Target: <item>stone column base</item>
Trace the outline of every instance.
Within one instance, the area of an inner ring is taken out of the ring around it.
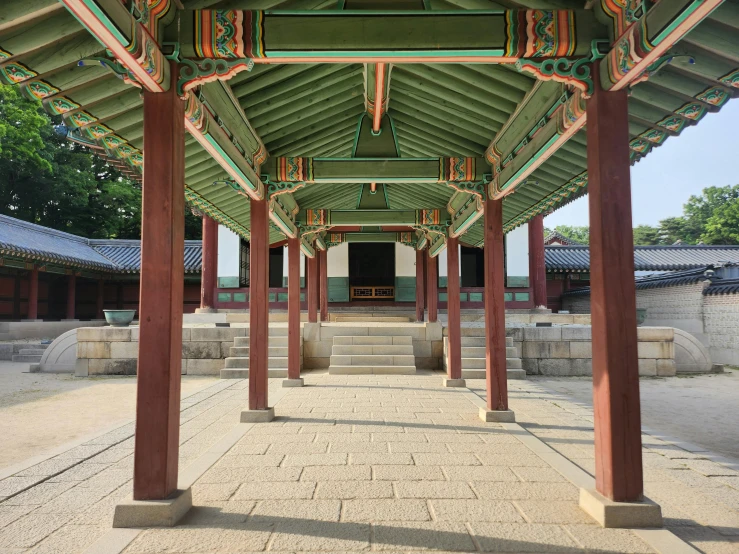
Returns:
[[[480,408],[479,412],[479,416],[482,421],[487,422],[515,423],[515,413],[511,410],[488,410],[485,408]]]
[[[148,500],[144,501],[134,500],[130,497],[118,504],[115,508],[113,523],[114,528],[166,527],[172,527],[192,508],[192,499],[191,488],[183,490],[179,489],[168,498],[161,500]]]
[[[303,378],[291,379],[287,378],[289,379],[284,379],[282,382],[282,387],[303,387],[304,385],[304,380]]]
[[[466,384],[465,379],[454,379],[444,378],[443,381],[442,386],[445,387],[466,387]]]
[[[241,414],[241,423],[258,423],[269,422],[273,420],[275,416],[274,407],[271,407],[263,410],[243,410]]]
[[[196,314],[207,313],[216,313],[219,311],[215,308],[210,307],[206,307],[204,308],[196,308],[195,311]]]
[[[607,498],[594,489],[588,489],[580,488],[579,507],[598,522],[603,528],[663,528],[663,523],[660,506],[646,497],[640,502],[616,502]]]

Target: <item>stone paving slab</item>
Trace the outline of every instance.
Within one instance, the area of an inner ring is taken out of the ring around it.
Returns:
[[[439,374],[423,372],[416,376],[336,376],[323,373],[306,373],[306,388],[285,389],[276,406],[276,421],[251,426],[235,444],[196,480],[192,488],[194,506],[176,529],[149,529],[117,536],[125,553],[288,552],[480,552],[654,552],[650,545],[631,530],[602,530],[578,508],[578,490],[503,425],[480,422],[475,405],[460,391],[441,388]],[[132,470],[132,424],[96,439],[46,465],[0,482],[9,497],[0,502],[0,551],[4,553],[39,552],[74,553],[107,540],[115,504],[130,493]],[[662,493],[674,519],[700,517],[716,527],[704,527],[696,520],[679,528],[685,537],[707,552],[723,552],[713,546],[734,546],[732,509],[718,514],[717,503],[734,501],[734,477],[701,464],[678,471],[715,483],[690,513],[684,513],[685,494],[661,486],[668,478],[680,488],[690,486],[669,477],[674,460],[650,450],[669,462],[655,470],[655,499]],[[238,426],[239,414],[247,400],[248,382],[237,380],[218,384],[182,401],[181,467],[186,467]],[[592,431],[587,407],[575,405],[568,412],[544,392],[524,392],[512,391],[514,409],[533,425],[545,433],[540,439],[569,448],[577,463],[587,465]],[[659,439],[654,448],[671,446]],[[675,460],[704,461],[700,456]],[[725,542],[714,541],[719,529]]]
[[[665,527],[697,550],[709,554],[739,553],[739,473],[736,460],[715,455],[707,449],[656,433],[642,435],[645,495],[661,505]],[[585,384],[568,379],[539,379],[533,377],[524,382],[509,383],[510,404],[515,408],[517,422],[531,433],[589,473],[594,476],[592,397],[581,393]],[[549,508],[529,503],[545,491],[566,500],[573,492],[568,483],[541,481],[536,468],[515,467],[511,469],[524,483],[475,483],[475,490],[483,498],[511,498],[532,521],[547,519]],[[621,545],[627,544],[616,530],[600,530],[608,533],[594,533],[586,520],[582,525],[566,525],[570,535],[587,548],[597,546],[618,552],[610,537],[616,537]],[[654,387],[661,383],[663,396],[678,393],[674,400],[683,405],[685,383],[681,380],[648,381],[652,396],[659,394]],[[468,379],[468,387],[484,399],[485,381]],[[701,417],[699,413],[675,415],[675,419],[691,418],[690,434]],[[737,426],[727,421],[723,432],[727,438],[737,433]],[[568,514],[564,508],[553,515],[559,520]],[[640,542],[629,547],[636,553],[644,543]],[[642,420],[645,428],[651,423],[643,411]],[[698,383],[703,389],[708,386],[704,383]],[[731,450],[732,444],[726,444],[726,449]],[[739,397],[733,401],[739,406]],[[706,420],[705,425],[715,425]],[[674,406],[677,411],[685,408]]]

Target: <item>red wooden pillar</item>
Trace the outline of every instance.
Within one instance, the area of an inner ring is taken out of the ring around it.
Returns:
[[[321,321],[329,321],[328,312],[328,294],[327,271],[327,250],[322,251],[317,251],[317,255],[319,256],[319,270],[320,292],[320,317]]]
[[[204,214],[202,218],[202,263],[201,286],[201,310],[206,310],[213,309],[214,305],[217,271],[218,235],[218,225],[216,221]]]
[[[171,64],[172,81],[168,92],[156,93],[144,91],[144,133],[145,157],[142,202],[142,229],[139,315],[140,331],[138,366],[133,496],[135,500],[165,499],[177,489],[178,469],[184,270],[184,102],[176,92],[177,65]]]
[[[505,300],[504,239],[502,215],[502,200],[494,200],[489,198],[484,201],[484,274],[485,284],[484,297],[485,319],[487,409],[493,411],[508,411],[508,401],[506,355],[505,312]]]
[[[104,319],[104,279],[99,279],[98,281],[96,303],[96,319]]]
[[[269,267],[269,232],[268,199],[256,200],[251,198],[250,281],[250,288],[249,371],[249,410],[268,410],[268,347]]]
[[[534,308],[547,307],[546,269],[545,264],[544,233],[543,215],[538,215],[531,219],[528,224],[529,240],[529,269],[531,284],[533,291]]]
[[[437,258],[429,255],[427,257],[427,296],[428,318],[428,322],[436,322],[438,319],[437,305],[438,307],[438,283],[437,262]]]
[[[595,79],[595,90],[587,105],[587,147],[589,190],[591,292],[596,487],[599,493],[615,501],[639,501],[643,491],[642,456],[637,344],[637,333],[630,179],[627,91],[606,92],[601,89],[599,79]],[[597,63],[594,70],[597,76],[599,71]]]
[[[29,273],[29,283],[28,302],[27,319],[34,320],[38,318],[38,270],[35,266]]]
[[[461,332],[459,254],[459,240],[455,237],[449,237],[447,241],[447,304],[448,326],[448,378],[453,380],[461,379]]]
[[[300,238],[288,238],[288,351],[288,379],[300,379]]]
[[[424,254],[425,250],[416,250],[416,294],[415,298],[416,310],[416,321],[420,323],[424,321],[424,273]]]
[[[67,290],[66,313],[66,319],[75,319],[76,286],[76,275],[70,273],[67,277]]]
[[[307,282],[308,318],[309,322],[314,323],[318,321],[318,256],[319,254],[317,250],[313,258],[307,258],[308,269]]]

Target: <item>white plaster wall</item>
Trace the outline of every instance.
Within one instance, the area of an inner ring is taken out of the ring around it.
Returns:
[[[437,261],[438,274],[440,277],[444,277],[448,276],[448,248],[445,248],[437,257],[438,263]],[[458,260],[462,261],[461,260],[461,244],[458,248]],[[459,273],[461,278],[461,263],[459,263]]]
[[[510,232],[505,236],[506,244],[506,262],[507,276],[529,277],[529,260],[528,237],[528,224],[524,224]]]
[[[283,246],[283,269],[282,271],[283,279],[288,276],[289,272],[289,265],[288,250],[287,246]]]
[[[411,276],[415,277],[416,273],[415,263],[416,259],[415,249],[407,245],[395,242],[395,277],[406,277]]]
[[[348,243],[343,243],[328,250],[327,263],[327,277],[349,277],[349,261],[348,257],[349,251],[349,247]]]
[[[217,273],[218,277],[233,277],[239,275],[239,251],[240,239],[238,235],[225,227],[219,225],[218,230],[218,269]]]

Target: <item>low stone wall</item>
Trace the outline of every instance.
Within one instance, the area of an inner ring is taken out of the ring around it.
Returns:
[[[64,321],[26,321],[0,322],[0,341],[9,341],[25,339],[53,339],[72,329],[84,327],[101,327],[107,324],[104,320],[81,321],[77,320],[68,320]]]
[[[536,375],[571,376],[592,375],[592,348],[591,327],[583,325],[552,327],[526,327],[506,328],[507,336],[512,337],[527,374]],[[674,338],[674,329],[666,327],[641,327],[637,329],[639,374],[643,376],[671,376],[676,374]]]
[[[109,327],[100,328],[81,328],[77,330],[77,358],[75,376],[102,375],[136,375],[140,327],[117,328]],[[195,375],[217,375],[224,366],[224,358],[228,356],[235,337],[247,335],[248,326],[236,327],[185,327],[182,331],[182,374]],[[270,335],[279,334],[279,327],[276,331],[270,326]]]

